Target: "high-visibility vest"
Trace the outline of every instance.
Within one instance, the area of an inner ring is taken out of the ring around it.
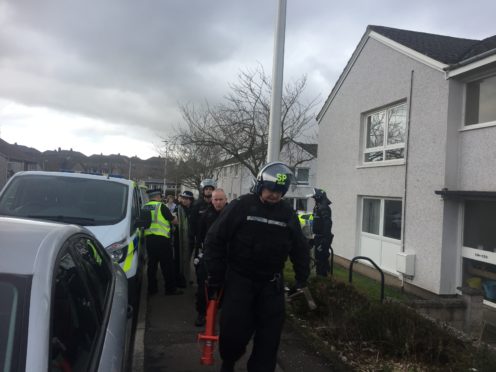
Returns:
[[[161,207],[162,203],[158,201],[150,201],[145,205],[145,209],[149,210],[151,214],[151,223],[149,227],[145,231],[145,236],[155,235],[159,236],[163,236],[170,239],[170,225],[169,221],[165,219],[161,212]]]

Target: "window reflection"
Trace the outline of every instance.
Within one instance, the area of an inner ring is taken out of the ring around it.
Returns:
[[[367,128],[367,148],[372,148],[376,147],[383,146],[384,138],[384,121],[385,111],[373,114],[368,117]]]
[[[469,83],[466,90],[466,111],[465,124],[470,125],[487,122],[496,121],[496,76],[495,76]]]

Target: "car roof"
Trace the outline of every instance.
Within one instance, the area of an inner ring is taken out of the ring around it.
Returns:
[[[25,275],[33,275],[42,271],[46,271],[48,267],[52,266],[63,242],[70,236],[79,232],[89,233],[86,229],[78,226],[49,222],[18,218],[6,217],[0,217],[0,273],[5,273]]]
[[[62,172],[40,171],[24,171],[15,173],[13,177],[18,177],[26,175],[36,175],[58,177],[65,177],[78,178],[108,181],[116,182],[128,185],[132,185],[136,182],[126,179],[109,175],[92,174],[86,173]]]

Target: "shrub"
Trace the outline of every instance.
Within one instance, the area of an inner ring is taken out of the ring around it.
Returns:
[[[316,335],[327,345],[351,345],[354,352],[374,353],[376,357],[413,362],[429,366],[428,370],[473,370],[482,371],[496,370],[496,357],[489,349],[476,346],[457,337],[450,328],[418,314],[412,309],[400,303],[387,301],[382,303],[372,301],[364,295],[356,291],[352,285],[323,278],[313,278],[308,284],[317,305],[317,310],[310,311],[302,295],[292,300],[290,308],[294,315],[309,326]]]

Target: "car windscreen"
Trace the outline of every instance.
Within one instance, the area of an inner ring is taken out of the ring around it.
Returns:
[[[0,215],[16,216],[57,221],[87,226],[106,225],[114,224],[122,220],[126,214],[127,207],[128,185],[108,180],[102,180],[86,178],[45,175],[26,175],[15,177],[8,185],[0,197]]]
[[[2,274],[0,274],[0,371],[9,371],[24,370],[25,360],[25,354],[27,342],[27,308],[29,304],[29,290],[31,282],[31,277]]]

